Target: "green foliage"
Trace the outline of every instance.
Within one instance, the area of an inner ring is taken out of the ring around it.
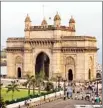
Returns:
[[[33,88],[33,96],[35,93],[36,81],[36,80],[34,76],[33,76],[31,80],[31,84]]]
[[[39,95],[41,92],[41,86],[43,86],[44,82],[43,84],[45,77],[44,71],[40,71],[40,73],[36,74],[36,86],[37,84]]]
[[[54,86],[53,83],[48,81],[47,83],[46,81],[46,85],[45,89],[47,92],[52,91],[54,90]]]
[[[16,100],[9,101],[5,101],[5,102],[8,106],[10,104],[19,102],[30,99],[31,97],[31,99],[36,98],[38,97],[47,95],[53,93],[53,91],[49,91],[51,92],[44,92],[46,93],[42,92],[41,93],[41,94],[30,95],[26,97],[20,98]]]
[[[7,86],[8,90],[7,88],[7,93],[11,91],[12,91],[12,99],[13,101],[13,96],[15,91],[19,91],[17,92],[21,91],[18,89],[18,83],[17,85],[15,81],[11,81],[11,82],[12,83]]]
[[[33,90],[33,96],[35,94],[35,90],[36,82],[34,75],[31,76],[27,74],[27,80],[28,81],[24,82],[23,86],[26,86],[28,89],[28,97],[30,94],[30,89],[32,86]]]
[[[16,91],[15,91],[13,100],[18,100],[16,99],[27,97],[28,96],[29,98],[28,93],[28,89],[23,89],[25,88],[21,89],[20,88],[20,92]],[[4,101],[9,100],[11,101],[12,99],[11,100],[12,92],[7,93],[6,90],[7,92],[7,88],[2,88],[1,93],[1,95],[4,99]],[[38,93],[38,90],[35,90],[35,94],[34,95],[33,94],[33,90],[29,90],[31,91],[30,94],[31,95],[33,95],[33,96],[39,94]],[[45,91],[41,91],[41,93],[43,92],[47,92]]]
[[[4,86],[3,85],[0,81],[0,87]]]
[[[1,96],[0,99],[0,108],[6,108],[6,103],[5,103],[3,98]]]
[[[45,74],[43,70],[43,69],[39,72],[41,73],[36,74],[36,79],[39,78],[40,80],[40,77],[43,81],[45,78]]]
[[[1,90],[3,85],[0,81],[0,92]]]

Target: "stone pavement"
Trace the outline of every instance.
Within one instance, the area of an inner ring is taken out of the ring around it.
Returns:
[[[74,100],[70,99],[62,100],[64,99],[60,99],[58,100],[44,104],[41,105],[34,108],[75,108],[74,105],[92,105],[91,102],[82,100]]]

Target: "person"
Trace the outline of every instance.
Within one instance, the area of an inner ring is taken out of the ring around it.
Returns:
[[[27,101],[25,99],[25,105],[27,105]]]
[[[73,91],[71,86],[68,86],[67,91],[67,96],[68,98],[72,97],[72,95]]]
[[[100,98],[97,94],[96,99],[96,103],[100,103]]]

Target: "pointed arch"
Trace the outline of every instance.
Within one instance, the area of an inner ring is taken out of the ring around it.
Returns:
[[[19,56],[16,56],[15,59],[16,72],[16,76],[17,78],[21,78],[22,77],[23,65],[23,57]]]
[[[75,65],[75,61],[73,57],[70,56],[66,58],[66,64],[69,65]]]

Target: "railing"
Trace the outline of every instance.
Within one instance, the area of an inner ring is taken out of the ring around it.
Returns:
[[[18,108],[19,106],[22,107],[32,108],[36,106],[38,106],[42,104],[46,103],[59,99],[63,96],[64,92],[62,91],[58,91],[60,92],[57,92],[43,96],[31,99],[26,103],[28,104],[25,104],[25,101],[20,102],[8,105],[7,106],[6,108]]]

